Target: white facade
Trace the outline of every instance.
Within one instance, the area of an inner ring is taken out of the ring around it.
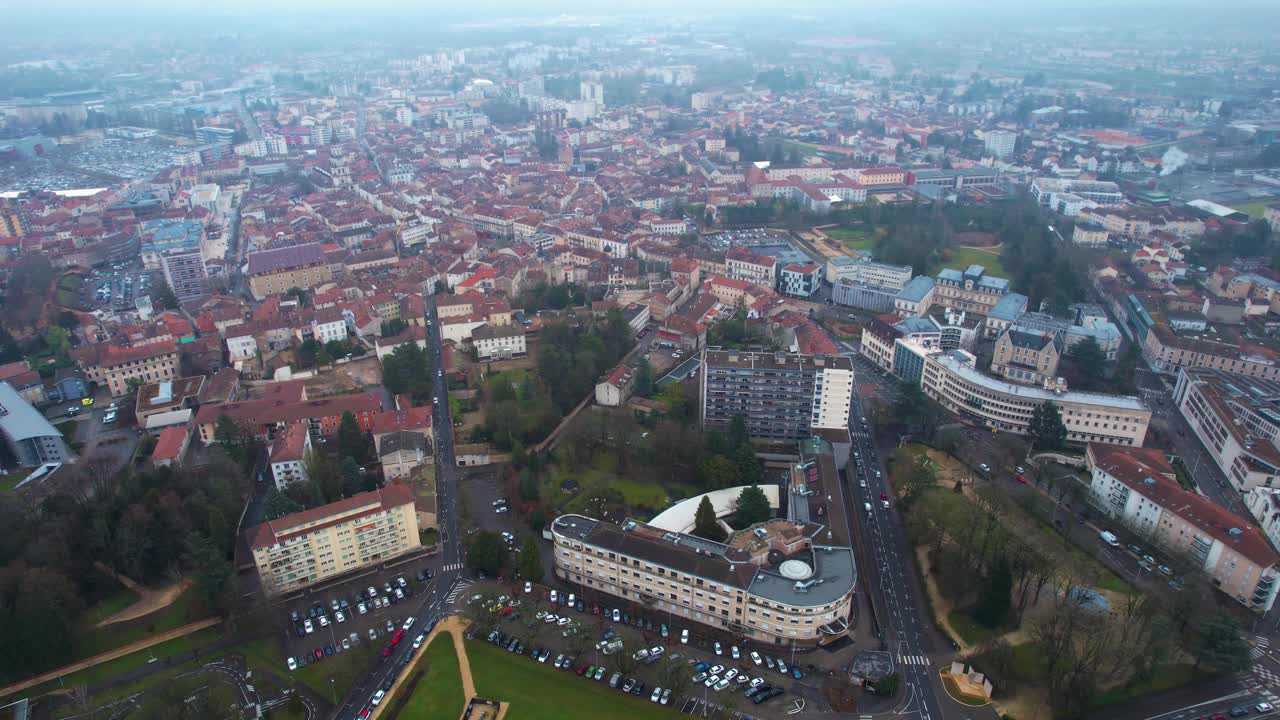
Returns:
[[[827,429],[847,429],[849,425],[850,408],[854,385],[854,371],[836,368],[825,368],[819,378],[820,388],[815,392],[813,409],[814,417],[811,427]]]
[[[300,482],[306,482],[308,478],[303,461],[299,459],[271,463],[272,477],[277,489],[282,491],[289,485]]]
[[[1013,155],[1018,135],[1014,132],[997,130],[987,132],[984,138],[984,145],[987,152],[999,158],[1004,158]]]
[[[249,334],[238,336],[233,336],[229,334],[226,339],[226,344],[230,360],[233,361],[255,357],[258,349],[255,336],[253,334]]]
[[[348,335],[347,325],[345,319],[340,319],[324,322],[313,322],[312,326],[313,336],[316,342],[323,344],[337,340],[339,341],[347,339]]]
[[[478,359],[482,360],[495,358],[522,357],[527,354],[527,348],[525,336],[522,330],[517,330],[509,334],[500,332],[492,336],[478,329],[472,334],[472,344],[476,351]],[[499,331],[505,331],[510,328],[494,328]]]

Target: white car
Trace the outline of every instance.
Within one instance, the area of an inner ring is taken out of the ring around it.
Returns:
[[[347,620],[345,614],[341,611],[337,611],[335,614],[335,620],[339,623],[343,623]]]
[[[719,656],[723,656],[723,649],[721,644],[718,640],[714,644],[714,651],[715,655]]]
[[[730,653],[732,658],[736,660],[740,659],[740,650],[736,645],[732,645],[730,649]]]
[[[528,594],[532,592],[532,585],[531,581],[526,581],[524,584],[524,593]]]
[[[406,631],[410,629],[414,625],[416,618],[410,615],[404,622],[402,626],[402,630]]]
[[[377,706],[385,696],[385,691],[379,689],[373,696],[370,703],[374,706]]]
[[[762,664],[762,659],[758,652],[753,651],[750,653],[750,657],[754,664],[758,666]]]
[[[660,698],[663,690],[659,687],[654,687],[650,697],[650,701],[654,703],[658,702]]]
[[[715,675],[710,675],[705,679],[703,683],[705,687],[709,688],[720,682],[719,676]]]
[[[763,677],[757,677],[750,680],[750,686],[754,688],[763,685],[765,681],[764,681]]]
[[[425,639],[425,635],[421,634],[414,639],[413,646],[415,650],[421,647]]]
[[[359,614],[362,615],[367,614],[368,608],[365,603],[362,602],[357,604],[357,609]]]
[[[297,669],[297,663],[294,657],[291,656],[287,658],[287,664],[288,670],[293,671]]]
[[[724,674],[723,679],[727,681],[732,680],[738,676],[739,671],[735,668],[731,668]]]
[[[724,671],[724,667],[721,665],[716,665],[711,667],[708,672],[713,675],[718,675]]]
[[[558,600],[558,590],[552,589],[549,594],[549,599],[552,604],[556,604]]]
[[[723,679],[714,685],[713,690],[717,692],[720,692],[727,688],[732,682],[728,679]]]
[[[1255,710],[1260,713],[1267,712],[1271,712],[1274,708],[1271,704],[1266,702],[1262,702],[1255,706]]]
[[[682,629],[680,640],[682,644],[688,644],[689,638],[689,633],[688,629]]]
[[[306,634],[311,634],[314,630],[314,625],[310,619],[306,619],[304,622],[304,630]]]

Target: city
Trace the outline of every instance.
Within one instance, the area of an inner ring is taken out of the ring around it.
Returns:
[[[390,0],[310,6],[283,0],[178,10],[145,1],[118,9],[74,2],[55,34],[44,11],[17,7],[0,61],[0,575],[0,720],[423,720],[488,717],[947,720],[1280,718],[1280,55],[1274,50],[1280,7],[1199,3],[961,7],[925,0],[883,7],[805,4],[784,10],[692,5],[410,7]]]

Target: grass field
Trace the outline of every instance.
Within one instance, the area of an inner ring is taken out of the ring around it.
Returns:
[[[1003,631],[990,629],[980,624],[969,614],[963,611],[955,610],[948,614],[947,618],[950,625],[966,644],[976,646],[1001,634]]]
[[[366,674],[369,670],[371,660],[376,652],[380,652],[381,647],[368,642],[363,642],[358,646],[298,669],[291,674],[297,680],[325,698],[344,697],[356,680]],[[277,666],[286,676],[290,675],[282,663]],[[285,659],[281,658],[276,662],[283,663]]]
[[[983,265],[989,274],[1001,277],[1008,277],[1007,273],[1000,259],[999,251],[989,252],[980,249],[952,247],[945,250],[946,258],[941,265],[942,268],[952,268],[962,270],[973,264]]]
[[[425,671],[417,671],[418,679],[412,694],[398,715],[408,720],[456,720],[461,713],[467,700],[464,696],[459,661],[454,648],[452,634],[440,632],[426,649],[418,667],[425,667]]]
[[[88,609],[81,620],[90,625],[94,625],[137,602],[138,595],[130,589],[122,588],[116,592],[100,601]]]
[[[0,477],[0,492],[13,490],[17,485],[28,477],[32,471],[31,469],[18,469]]]
[[[866,231],[840,228],[835,228],[822,231],[832,239],[838,241],[853,249],[866,252],[872,250],[874,239],[871,234]]]
[[[59,304],[65,307],[76,307],[79,303],[79,297],[78,293],[83,282],[83,276],[73,273],[62,276],[58,281],[55,290],[55,298]]]
[[[92,622],[86,622],[85,630],[79,636],[76,649],[76,657],[80,658],[92,656],[204,618],[208,614],[201,605],[193,590],[187,590],[168,607],[138,620],[100,628],[92,628]]]
[[[624,695],[617,690],[609,688],[606,682],[587,681],[571,673],[555,670],[547,665],[531,662],[524,656],[508,653],[486,643],[468,640],[466,648],[477,692],[482,697],[509,702],[511,706],[506,716],[507,720],[597,720],[601,718],[624,717],[630,720],[670,719],[679,716],[676,710],[650,703],[645,699]]]
[[[1280,202],[1280,197],[1268,197],[1251,202],[1231,205],[1232,209],[1249,214],[1252,219],[1261,219],[1267,206],[1275,203]]]
[[[162,659],[208,646],[222,637],[220,628],[214,626],[180,638],[176,638],[86,669],[63,676],[60,682],[56,680],[24,691],[24,695],[34,697],[62,687],[88,686],[103,682],[117,675],[144,667],[149,664],[152,658]]]

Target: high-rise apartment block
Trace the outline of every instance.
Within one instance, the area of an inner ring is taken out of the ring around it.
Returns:
[[[736,415],[744,416],[750,436],[762,439],[799,439],[811,436],[814,429],[847,429],[854,382],[853,364],[848,357],[708,349],[703,354],[701,418],[704,426],[724,429]]]

